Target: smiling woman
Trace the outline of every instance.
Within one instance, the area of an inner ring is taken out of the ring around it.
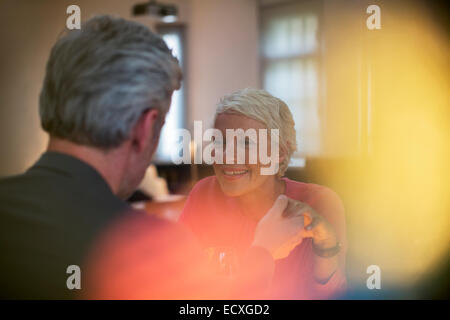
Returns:
[[[232,152],[234,158],[230,159],[228,136],[223,144],[227,149],[224,153],[224,163],[213,163],[215,175],[199,181],[190,193],[180,219],[181,223],[187,225],[199,239],[206,252],[223,251],[223,254],[211,255],[212,259],[225,256],[233,256],[233,266],[222,266],[226,270],[233,270],[237,268],[244,252],[252,245],[256,227],[273,205],[278,196],[283,194],[289,197],[295,214],[310,218],[304,220],[305,228],[299,235],[302,240],[289,255],[274,255],[276,266],[269,297],[293,299],[334,297],[344,290],[346,283],[344,270],[346,245],[344,210],[339,197],[332,191],[322,186],[293,181],[283,177],[291,156],[296,149],[296,137],[292,115],[284,102],[263,90],[245,89],[223,97],[218,106],[215,119],[215,130],[225,135],[228,130],[240,131],[277,129],[279,133],[279,148],[272,148],[272,141],[268,136],[266,142],[271,154],[277,153],[277,170],[269,175],[261,174],[261,169],[268,166],[262,162],[260,156],[253,164],[249,158],[249,147],[256,142],[247,136],[242,147],[245,151],[245,161],[236,164],[236,152]],[[274,230],[266,230],[268,239]],[[225,261],[210,261],[214,264],[223,264]]]
[[[213,164],[216,177],[224,193],[230,196],[239,195],[253,190],[262,186],[269,189],[271,184],[278,189],[282,189],[281,183],[273,176],[278,172],[272,172],[272,175],[266,175],[261,173],[264,166],[260,160],[252,164],[249,160],[250,153],[249,150],[249,145],[256,142],[247,138],[245,142],[245,163],[236,160],[237,152],[231,152],[228,147],[224,157],[224,164]],[[265,125],[261,122],[236,113],[233,113],[229,111],[218,115],[215,122],[215,127],[222,132],[232,129],[236,130],[241,129],[246,131],[251,129],[262,130],[266,129]],[[266,137],[265,143],[271,151],[271,141]],[[232,141],[226,141],[224,145],[228,145]],[[228,158],[233,155],[233,159]],[[258,145],[261,146],[261,140]],[[279,160],[283,160],[282,156]]]

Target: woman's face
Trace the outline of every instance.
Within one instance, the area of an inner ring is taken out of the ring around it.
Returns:
[[[225,113],[217,116],[214,127],[222,132],[224,146],[223,164],[213,164],[214,171],[223,192],[228,196],[236,197],[241,196],[254,191],[276,177],[273,175],[261,175],[260,171],[263,166],[260,162],[258,155],[256,164],[249,164],[249,151],[251,144],[256,144],[255,149],[259,155],[258,144],[259,141],[254,141],[246,136],[245,145],[240,147],[245,148],[245,164],[237,164],[237,147],[238,141],[234,140],[234,164],[226,164],[227,155],[225,151],[226,147],[226,143],[231,143],[226,140],[226,129],[242,129],[245,131],[249,129],[255,129],[258,138],[259,129],[267,129],[263,123],[239,114],[229,114]],[[268,134],[267,141],[267,149],[271,151],[270,144],[270,137]],[[270,165],[264,165],[265,168]]]

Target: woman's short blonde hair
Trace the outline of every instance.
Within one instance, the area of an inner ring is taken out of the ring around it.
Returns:
[[[261,122],[269,129],[279,129],[279,133],[280,153],[285,156],[279,167],[278,175],[283,176],[288,166],[291,156],[297,149],[295,125],[292,114],[286,104],[280,99],[273,96],[266,91],[260,89],[246,88],[222,97],[217,105],[215,119],[219,114],[228,113],[237,113]]]

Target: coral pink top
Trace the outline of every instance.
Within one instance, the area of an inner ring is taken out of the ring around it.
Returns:
[[[286,184],[285,194],[290,198],[307,203],[332,224],[342,245],[339,255],[339,267],[327,283],[322,285],[313,280],[313,262],[312,239],[304,239],[286,258],[277,260],[271,289],[270,298],[279,299],[324,299],[336,297],[344,291],[346,286],[345,265],[346,242],[344,209],[341,201],[336,193],[325,187],[314,184],[297,182],[283,177]],[[243,214],[243,209],[238,204],[235,198],[224,196],[214,175],[201,180],[195,185],[188,198],[179,221],[188,227],[197,237],[204,249],[212,247],[222,247],[233,248],[239,258],[252,242],[257,221]]]

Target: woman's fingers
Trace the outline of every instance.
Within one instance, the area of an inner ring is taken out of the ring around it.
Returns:
[[[302,219],[297,223],[301,225],[302,231],[297,234],[301,238],[312,238],[316,241],[321,241],[322,239],[326,239],[334,237],[334,232],[325,218],[320,215],[313,209],[307,204],[296,200],[289,199],[289,202],[282,216],[286,219],[291,220],[291,223],[298,218]]]
[[[308,205],[302,202],[296,200],[290,199],[289,200],[288,205],[283,213],[283,217],[287,218],[293,216],[298,216],[302,214],[303,212],[309,208]]]
[[[282,216],[285,218],[290,218],[296,216],[302,216],[305,230],[310,231],[316,227],[321,221],[320,216],[312,209],[306,204],[296,200],[289,199],[285,210],[283,211]]]
[[[284,215],[284,213],[289,203],[289,198],[284,195],[279,195],[272,207],[271,208],[263,218],[264,219],[270,219],[275,217],[279,217],[280,215]]]
[[[321,220],[318,216],[314,216],[313,218],[312,216],[312,221],[304,228],[309,231],[310,231],[314,228],[319,224]]]
[[[283,212],[282,215],[284,218],[288,218],[298,214],[298,211],[301,206],[301,203],[297,201],[290,199],[289,200],[286,208]]]

